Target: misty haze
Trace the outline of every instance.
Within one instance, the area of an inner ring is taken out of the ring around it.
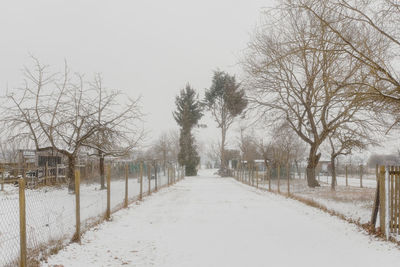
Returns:
[[[400,83],[400,4],[397,0],[203,0],[136,1],[74,0],[23,0],[0,2],[0,125],[0,266],[219,266],[399,266],[400,262]]]

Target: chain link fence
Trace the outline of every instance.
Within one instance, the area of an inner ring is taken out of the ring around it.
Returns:
[[[332,175],[328,172],[320,172],[317,178],[320,186],[314,187],[309,187],[307,183],[306,176],[304,168],[296,168],[295,164],[290,165],[286,164],[265,167],[265,165],[259,166],[243,165],[234,170],[234,176],[238,181],[263,190],[269,191],[300,200],[314,206],[342,215],[349,220],[363,224],[370,223],[375,200],[377,177],[375,169],[369,169],[365,166],[355,166],[345,165],[338,172],[337,177],[337,181],[334,191],[331,187]]]
[[[100,185],[99,164],[91,163],[77,168],[77,175],[76,194],[69,192],[67,179],[63,168],[52,168],[23,170],[22,177],[16,177],[0,178],[0,266],[37,266],[49,255],[54,253],[72,241],[79,241],[82,233],[97,224],[109,218],[111,214],[148,195],[160,189],[176,182],[184,177],[184,169],[172,163],[165,165],[155,160],[138,162],[117,162],[107,163],[106,167],[105,188]],[[1,174],[12,173],[19,173],[14,170],[3,170]]]

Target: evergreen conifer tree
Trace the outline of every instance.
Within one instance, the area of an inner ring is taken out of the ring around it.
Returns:
[[[180,146],[180,150],[178,156],[178,161],[180,165],[185,166],[185,171],[187,176],[193,176],[197,175],[197,166],[200,162],[200,158],[196,149],[195,141],[193,136],[191,132],[192,128],[197,125],[202,116],[203,116],[201,104],[195,91],[187,84],[185,89],[181,90],[180,94],[176,97],[176,101],[175,101],[177,109],[173,113],[174,118],[180,127],[180,138],[179,142]]]

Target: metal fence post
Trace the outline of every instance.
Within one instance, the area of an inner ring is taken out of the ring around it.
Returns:
[[[363,188],[362,177],[363,179],[363,167],[364,166],[360,165],[360,188]]]
[[[27,260],[26,262],[27,257],[26,236],[26,212],[25,191],[25,181],[22,177],[18,180],[19,186],[19,203],[20,235],[20,266],[23,267],[27,266]]]
[[[348,185],[348,165],[346,165],[345,168],[345,174],[346,188]]]

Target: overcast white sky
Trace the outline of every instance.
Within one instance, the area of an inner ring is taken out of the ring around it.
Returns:
[[[213,70],[218,68],[240,76],[240,67],[237,63],[259,16],[260,8],[271,6],[271,0],[195,0],[170,0],[166,1],[124,0],[107,1],[103,0],[38,0],[12,1],[0,0],[0,88],[2,95],[7,87],[12,88],[21,83],[21,67],[30,63],[29,53],[33,54],[43,62],[61,70],[65,58],[72,70],[90,75],[96,72],[102,72],[106,86],[123,90],[132,97],[142,95],[144,110],[147,115],[147,127],[156,136],[162,131],[176,127],[171,114],[174,107],[174,97],[188,81],[202,96],[204,88],[209,87]],[[216,139],[215,125],[204,119],[209,126],[208,130],[201,130],[200,135]]]
[[[240,66],[237,64],[259,17],[260,8],[273,6],[273,0],[170,0],[166,1],[124,0],[107,1],[103,0],[8,0],[0,0],[0,93],[4,94],[6,87],[12,88],[19,85],[22,79],[21,68],[29,62],[29,52],[45,63],[61,70],[64,58],[73,70],[91,75],[96,72],[102,72],[106,86],[122,90],[133,97],[142,95],[144,111],[147,115],[147,128],[155,138],[163,131],[175,128],[176,124],[171,115],[174,105],[175,94],[188,82],[203,95],[204,88],[209,88],[213,70],[218,68],[240,76]],[[218,132],[209,118],[205,118],[203,122],[209,125],[208,129],[197,130],[197,134],[203,142],[218,139]]]

